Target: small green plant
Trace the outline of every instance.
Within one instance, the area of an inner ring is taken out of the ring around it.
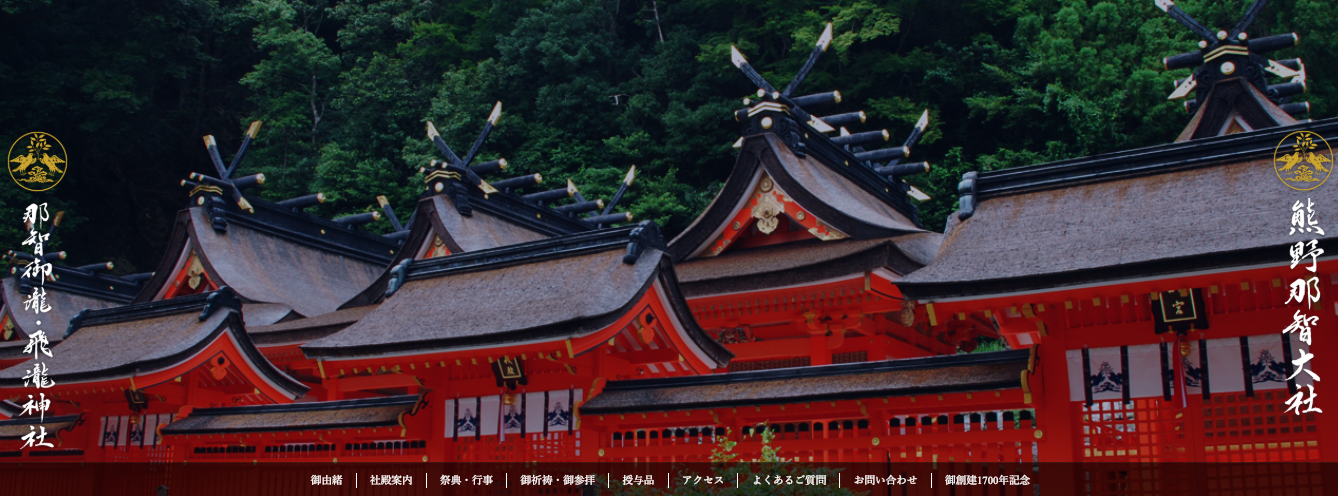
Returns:
[[[969,353],[982,353],[1000,351],[1005,351],[1010,349],[1007,343],[1001,339],[980,336],[976,340],[976,346],[969,350],[959,347],[958,354]]]

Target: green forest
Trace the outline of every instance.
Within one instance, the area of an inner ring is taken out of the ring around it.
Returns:
[[[551,181],[573,179],[587,198],[610,197],[629,165],[641,172],[622,204],[639,219],[655,220],[675,235],[709,203],[732,167],[739,128],[730,115],[755,88],[729,62],[730,45],[736,45],[769,80],[784,84],[803,63],[826,22],[834,23],[834,44],[798,92],[841,91],[840,112],[864,110],[870,118],[862,130],[888,129],[899,143],[925,108],[933,120],[914,154],[935,167],[911,182],[934,198],[919,205],[927,229],[940,230],[956,203],[956,183],[964,171],[998,169],[1170,142],[1190,120],[1180,101],[1167,101],[1175,80],[1190,70],[1165,71],[1161,58],[1196,49],[1197,38],[1147,0],[471,0],[437,1],[414,0],[0,0],[0,137],[8,144],[31,130],[54,134],[69,152],[69,175],[54,190],[34,195],[7,181],[0,188],[0,247],[21,249],[23,205],[36,201],[67,212],[67,221],[50,240],[74,265],[112,260],[120,273],[153,270],[189,190],[178,183],[192,172],[214,174],[201,137],[213,134],[227,163],[253,119],[265,122],[236,175],[262,172],[268,181],[247,192],[273,201],[323,191],[329,200],[311,211],[327,217],[376,209],[375,195],[388,195],[398,212],[409,212],[423,185],[418,168],[439,157],[425,135],[425,121],[433,121],[451,147],[468,149],[497,100],[505,113],[480,156],[508,159],[513,174],[539,172]],[[1333,116],[1338,95],[1330,54],[1338,50],[1338,6],[1328,0],[1273,0],[1248,32],[1255,37],[1296,31],[1302,43],[1271,57],[1304,59],[1309,71],[1312,119]],[[1214,29],[1231,26],[1250,4],[1248,0],[1184,0],[1178,6]],[[384,219],[367,229],[390,230]]]

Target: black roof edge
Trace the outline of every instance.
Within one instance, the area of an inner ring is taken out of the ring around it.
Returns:
[[[666,255],[662,259],[659,277],[667,294],[663,295],[668,303],[668,311],[676,313],[689,338],[705,353],[718,364],[722,367],[727,366],[736,356],[733,352],[713,338],[698,324],[683,293],[670,257]]]
[[[85,309],[71,319],[67,336],[83,327],[102,325],[205,310],[213,306],[226,306],[241,312],[241,303],[231,288],[225,286],[219,290],[138,304],[126,305],[102,309]]]
[[[19,292],[29,294],[36,286],[124,304],[131,302],[143,287],[145,281],[133,281],[116,276],[99,272],[90,272],[67,266],[52,264],[54,280],[39,284],[32,284],[20,274],[15,274],[19,284]]]
[[[1030,349],[1021,349],[983,353],[974,353],[917,358],[843,364],[789,368],[707,375],[633,380],[609,381],[602,391],[608,391],[698,386],[833,376],[962,366],[1025,362],[1030,358]]]
[[[900,190],[902,186],[879,175],[865,161],[858,158],[850,151],[832,142],[830,137],[789,115],[768,111],[766,115],[787,119],[803,133],[802,139],[796,133],[788,139],[772,131],[766,131],[754,134],[743,136],[744,140],[770,135],[799,156],[811,156],[819,163],[850,181],[866,192],[905,216],[918,227],[923,228],[920,220],[918,207],[910,203],[908,196]],[[894,187],[899,190],[900,195],[890,193]],[[803,145],[802,151],[795,150],[799,145]]]
[[[864,161],[856,157],[854,153],[831,141],[831,137],[796,119],[795,121],[806,133],[807,153],[813,156],[830,169],[840,174],[908,218],[918,227],[924,228],[920,221],[918,207],[911,203],[907,194],[895,195],[889,191],[894,187],[900,187],[897,183],[889,180],[878,174]]]
[[[190,417],[274,413],[284,413],[362,408],[407,405],[413,405],[421,400],[420,395],[416,394],[345,400],[248,406],[204,408],[193,410]]]
[[[83,414],[71,414],[73,415],[54,416],[49,419],[45,419],[41,417],[32,415],[16,418],[12,418],[8,420],[0,420],[0,425],[34,425],[77,421]]]
[[[469,187],[470,207],[495,215],[523,227],[554,236],[595,230],[595,226],[585,223],[573,214],[566,214],[548,207],[542,207],[525,201],[514,193],[502,192],[486,194],[474,187]]]
[[[977,201],[989,198],[1064,187],[1083,183],[1134,177],[1214,165],[1227,160],[1238,161],[1268,156],[1288,134],[1299,131],[1311,131],[1329,138],[1338,137],[1338,117],[1322,120],[1229,135],[1178,142],[1003,170],[979,172],[975,181]]]
[[[247,198],[255,209],[255,213],[246,213],[230,203],[225,203],[224,212],[229,223],[235,222],[245,227],[323,250],[382,265],[388,263],[400,245],[396,241],[304,212],[285,207],[265,200]]]
[[[0,400],[0,413],[8,417],[18,417],[22,412],[22,407],[6,399],[4,400]]]
[[[433,278],[457,273],[498,268],[521,263],[527,263],[623,248],[629,249],[629,256],[638,255],[645,248],[655,248],[663,251],[667,249],[660,234],[658,225],[651,221],[642,221],[638,223],[586,232],[571,234],[483,250],[454,254],[443,257],[412,261],[409,265],[406,277],[410,280]]]
[[[179,436],[213,434],[259,433],[276,432],[291,432],[331,430],[336,429],[356,429],[395,426],[399,424],[397,420],[349,422],[321,424],[317,426],[303,425],[304,426],[292,425],[261,427],[234,428],[222,427],[197,429],[177,428],[172,427],[175,423],[163,427],[162,434],[167,435]]]
[[[948,298],[981,299],[1023,292],[1055,292],[1068,290],[1075,286],[1122,284],[1126,281],[1156,277],[1171,277],[1176,275],[1218,269],[1229,270],[1244,270],[1268,262],[1283,245],[1206,254],[1136,263],[1130,263],[1092,269],[1000,279],[968,281],[924,282],[898,282],[897,286],[907,298],[923,301]],[[1338,250],[1338,239],[1320,239],[1318,245],[1327,250]]]

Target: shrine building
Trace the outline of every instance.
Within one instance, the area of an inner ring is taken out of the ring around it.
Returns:
[[[1335,254],[1334,232],[1287,233],[1295,204],[1332,217],[1338,198],[1278,185],[1277,158],[1298,135],[1338,140],[1338,120],[1297,119],[1310,107],[1290,101],[1307,85],[1301,60],[1268,60],[1265,54],[1297,43],[1295,34],[1249,39],[1246,19],[1233,33],[1204,41],[1202,50],[1167,58],[1167,69],[1196,68],[1171,97],[1190,97],[1184,132],[1162,145],[963,176],[944,234],[924,225],[914,202],[928,198],[905,180],[932,167],[914,150],[931,114],[907,130],[860,130],[866,114],[844,106],[839,91],[794,94],[832,39],[829,26],[794,79],[778,91],[735,49],[732,62],[759,89],[731,116],[740,128],[734,168],[709,206],[673,239],[616,207],[637,176],[632,167],[611,199],[586,199],[571,180],[507,174],[507,160],[478,156],[500,116],[500,102],[463,159],[427,123],[427,136],[441,156],[424,166],[421,196],[403,224],[383,196],[380,211],[327,220],[304,211],[325,198],[319,193],[274,203],[246,196],[264,176],[230,177],[259,125],[252,126],[232,167],[224,167],[212,138],[205,138],[216,175],[195,174],[182,183],[191,189],[155,273],[117,278],[104,267],[58,267],[44,285],[16,273],[4,278],[0,350],[0,460],[182,462],[707,462],[722,439],[739,442],[733,451],[746,459],[762,452],[758,429],[771,429],[784,459],[817,463],[930,463],[958,474],[1033,474],[1037,463],[1300,462],[1338,460],[1338,432],[1311,413],[1286,412],[1288,399],[1338,374],[1337,306],[1322,297],[1308,308],[1320,317],[1314,346],[1283,330],[1305,306],[1289,300],[1293,279],[1313,276],[1321,293],[1338,292],[1338,267],[1330,256],[1294,264],[1288,250],[1303,237]],[[50,389],[24,385],[33,357],[22,349],[40,328],[50,341]],[[40,325],[23,300],[41,285],[53,310]],[[41,426],[56,449],[22,450],[20,437]],[[40,420],[19,407],[40,391],[53,401]],[[1004,351],[974,352],[986,337],[1005,343]],[[1298,370],[1292,362],[1305,353],[1327,357]],[[375,235],[363,225],[389,222],[391,234]]]

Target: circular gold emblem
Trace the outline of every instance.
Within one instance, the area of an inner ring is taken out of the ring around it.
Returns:
[[[1316,189],[1326,181],[1331,173],[1333,154],[1329,144],[1319,135],[1311,131],[1296,131],[1286,136],[1274,150],[1274,169],[1279,179],[1290,188],[1300,191],[1308,191]]]
[[[23,189],[35,192],[46,191],[56,186],[63,178],[68,167],[66,151],[58,139],[48,133],[38,132],[30,132],[18,138],[11,147],[7,156],[7,162],[11,178]]]

